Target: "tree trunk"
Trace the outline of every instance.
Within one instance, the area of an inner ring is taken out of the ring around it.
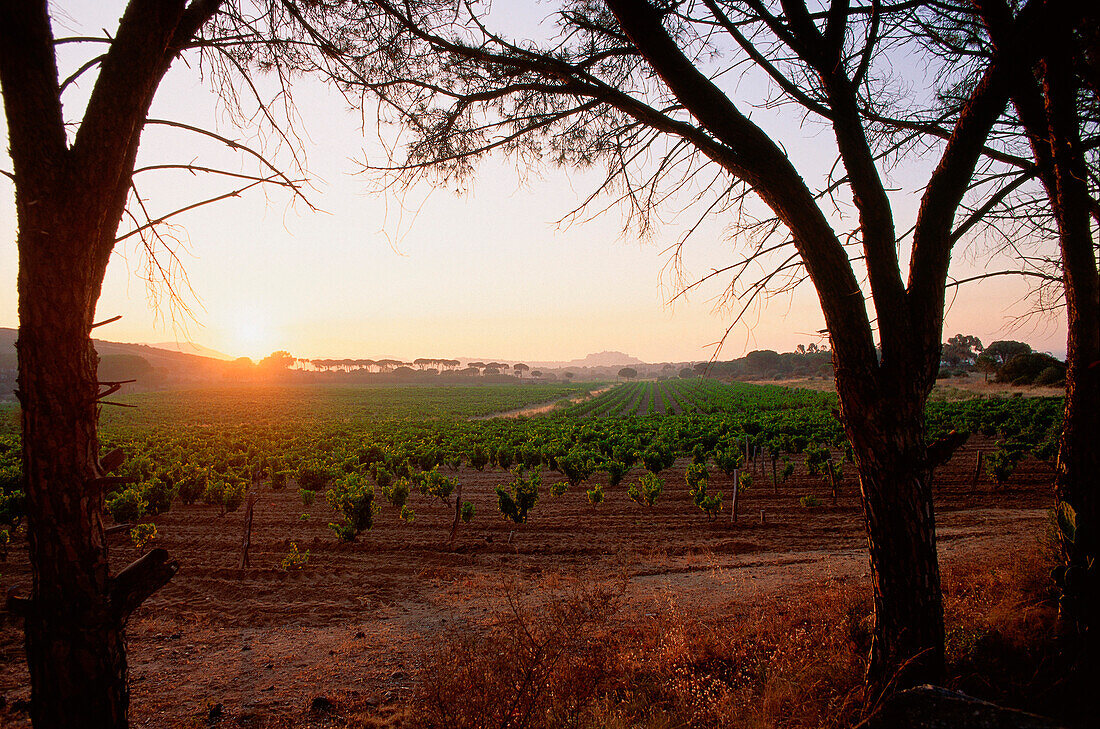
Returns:
[[[99,485],[98,444],[96,432],[97,358],[89,336],[98,288],[89,281],[91,267],[73,253],[73,241],[90,234],[54,217],[39,228],[20,227],[20,270],[19,391],[22,404],[23,449],[27,502],[28,538],[33,581],[32,601],[25,620],[26,650],[32,689],[32,719],[36,729],[71,727],[76,714],[82,727],[126,727],[128,700],[122,618],[111,607],[107,546],[102,521],[104,495]],[[60,237],[45,231],[65,231]]]
[[[935,523],[923,432],[925,398],[922,388],[912,380],[887,394],[873,391],[864,384],[843,383],[843,376],[838,377],[846,431],[853,446],[868,539],[875,611],[875,622],[868,673],[871,682],[883,686],[890,682],[898,688],[941,680],[944,667],[944,637],[942,597],[935,536]]]

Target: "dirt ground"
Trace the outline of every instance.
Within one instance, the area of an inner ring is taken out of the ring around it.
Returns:
[[[255,509],[250,568],[238,569],[245,509],[220,517],[211,506],[179,506],[156,519],[161,545],[182,565],[179,574],[132,617],[128,628],[133,727],[206,726],[212,710],[240,726],[258,725],[275,717],[301,716],[317,696],[392,703],[411,690],[419,658],[449,624],[475,624],[506,608],[503,596],[510,590],[536,594],[566,579],[618,582],[636,610],[729,609],[729,605],[832,580],[850,581],[855,589],[867,589],[867,558],[854,477],[849,465],[839,503],[832,506],[827,486],[802,468],[774,494],[768,469],[740,499],[737,523],[730,521],[728,479],[712,474],[712,488],[726,492],[725,510],[712,522],[692,504],[683,481],[685,460],[663,474],[667,485],[660,503],[648,509],[629,502],[625,486],[605,489],[606,503],[592,508],[581,489],[553,498],[546,487],[558,474],[544,474],[542,495],[527,524],[517,528],[499,517],[494,490],[509,474],[462,469],[463,498],[476,504],[476,517],[447,545],[453,510],[414,494],[415,524],[404,525],[387,503],[376,516],[375,528],[350,544],[338,544],[327,524],[333,514],[323,499],[304,507],[296,489],[262,490]],[[975,436],[936,474],[935,485],[941,559],[945,564],[999,560],[1042,535],[1050,503],[1051,466],[1025,460],[1003,490],[994,491],[987,478],[971,487],[976,450],[992,443]],[[0,629],[0,724],[27,725],[25,707],[29,697],[19,622],[7,618]],[[0,584],[28,593],[30,578],[24,552],[14,549],[6,564],[0,564]],[[110,556],[115,572],[140,555],[120,534]],[[310,556],[303,569],[285,571],[278,566],[294,543]],[[808,510],[797,499],[816,494],[824,505]]]

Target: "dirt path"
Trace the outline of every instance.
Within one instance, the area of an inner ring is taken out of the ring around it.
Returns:
[[[470,420],[486,420],[496,418],[512,418],[532,416],[549,412],[563,403],[575,404],[592,399],[614,387],[613,383],[601,388],[580,394],[556,399],[542,403],[538,403],[520,408],[472,418]]]

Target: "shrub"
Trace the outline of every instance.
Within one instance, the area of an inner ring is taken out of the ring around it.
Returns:
[[[1045,386],[1061,385],[1065,379],[1065,367],[1049,366],[1041,371],[1036,377],[1034,381],[1034,385]]]
[[[460,510],[460,517],[463,523],[470,523],[475,515],[475,505],[468,501],[464,501]]]
[[[298,467],[296,478],[300,489],[315,491],[323,490],[332,479],[333,475],[330,469],[317,463],[304,463]]]
[[[497,486],[498,506],[503,517],[517,524],[526,523],[529,511],[537,504],[541,479],[539,472],[535,470],[529,477],[517,472],[513,481],[506,486],[502,485]]]
[[[140,490],[136,487],[129,487],[108,497],[106,501],[107,508],[116,523],[132,523],[138,521],[146,512],[146,503],[143,498]]]
[[[488,465],[490,461],[489,455],[482,446],[479,444],[474,446],[473,450],[469,457],[469,465],[478,471],[482,471],[486,465]]]
[[[998,441],[996,450],[986,455],[985,462],[987,472],[995,481],[998,488],[1003,487],[1004,483],[1010,478],[1016,467],[1025,454],[1024,448],[1018,444],[1008,442]]]
[[[243,501],[247,485],[241,481],[230,481],[219,478],[208,483],[203,494],[203,501],[208,504],[220,507],[220,516],[238,509]]]
[[[299,488],[299,494],[304,506],[309,506],[313,504],[315,500],[316,492],[312,490]]]
[[[177,482],[177,495],[184,504],[191,505],[204,495],[208,481],[208,471],[204,468],[189,466]]]
[[[736,445],[719,451],[715,454],[715,463],[719,469],[728,476],[731,476],[735,470],[740,468],[744,461],[744,455]]]
[[[780,473],[780,479],[783,484],[794,474],[794,465],[790,458],[784,455],[783,460],[783,467]]]
[[[296,543],[292,542],[288,553],[284,556],[280,562],[280,566],[285,572],[293,569],[300,570],[306,566],[309,560],[310,554],[309,549],[304,552],[300,552]]]
[[[390,485],[380,487],[383,497],[397,509],[401,510],[406,506],[410,491],[409,487],[409,483],[407,479],[398,479]]]
[[[142,523],[134,526],[130,531],[130,538],[135,547],[143,551],[149,543],[157,538],[158,534],[156,526],[151,523]]]
[[[373,522],[373,514],[376,509],[374,486],[361,475],[354,472],[335,482],[326,493],[326,499],[330,506],[344,518],[341,522],[329,525],[341,541],[352,542],[360,532],[372,528]]]
[[[1010,382],[1014,384],[1025,385],[1034,383],[1046,370],[1051,369],[1055,371],[1046,375],[1047,380],[1053,383],[1064,379],[1066,367],[1064,363],[1050,355],[1036,352],[1018,354],[1003,364],[997,373],[996,380],[1000,382]]]
[[[602,484],[596,483],[589,489],[586,492],[589,501],[593,506],[597,506],[604,501],[604,496]]]
[[[645,505],[652,506],[656,504],[663,490],[663,481],[655,473],[649,472],[642,476],[636,483],[631,485],[628,489],[628,496],[635,502],[641,505]]]
[[[626,463],[619,460],[608,460],[603,463],[601,470],[605,472],[608,476],[609,486],[614,487],[619,486],[629,469]]]
[[[576,487],[590,476],[593,470],[593,465],[589,454],[574,448],[566,454],[557,458],[558,470],[567,478],[570,485]]]
[[[805,508],[815,508],[822,505],[822,501],[814,495],[807,495],[799,498],[799,504]]]
[[[662,445],[655,445],[643,452],[642,457],[643,464],[647,470],[654,474],[671,467],[675,460],[675,456],[670,449]]]
[[[146,514],[155,515],[167,512],[170,508],[176,493],[174,485],[162,475],[160,475],[141,485],[142,497],[146,503]]]
[[[714,519],[722,508],[722,492],[712,495],[708,494],[709,474],[704,464],[694,464],[689,466],[685,475],[690,494],[696,506],[700,508],[710,519]]]

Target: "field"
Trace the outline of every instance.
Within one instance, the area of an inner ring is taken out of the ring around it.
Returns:
[[[425,677],[441,662],[441,646],[459,646],[527,610],[550,616],[562,595],[603,590],[615,597],[615,620],[634,627],[682,616],[735,616],[783,595],[826,584],[857,594],[867,593],[867,559],[856,484],[828,393],[694,381],[620,384],[580,403],[566,400],[599,388],[585,384],[476,388],[268,388],[141,394],[103,415],[104,450],[120,446],[130,455],[124,468],[158,533],[149,546],[165,547],[182,565],[179,574],[136,613],[129,626],[134,726],[323,726],[318,716],[349,705],[378,725],[397,724],[408,702],[425,700]],[[929,413],[931,435],[956,429],[973,435],[934,476],[941,555],[949,569],[979,562],[995,567],[1032,548],[1045,527],[1050,500],[1049,441],[1060,408],[1057,399],[1011,399],[938,404]],[[28,698],[19,627],[8,622],[0,635],[0,719],[15,727],[26,721],[19,707]],[[343,542],[332,527],[351,524],[324,497],[329,489],[372,486],[372,527]],[[542,485],[524,523],[503,518],[499,492],[538,473]],[[722,492],[721,508],[708,513],[685,483],[692,461],[707,464],[706,496]],[[26,555],[15,548],[1,568],[3,587],[28,590]],[[118,570],[141,554],[125,531],[112,535],[112,568]],[[248,566],[240,566],[247,503],[229,496],[236,489],[255,496]],[[1012,461],[1000,485],[992,468],[973,481],[978,451]],[[654,469],[665,485],[655,504],[628,493]],[[563,404],[538,417],[477,419],[561,399]],[[447,483],[473,506],[473,517],[450,538],[457,508]],[[730,508],[734,477],[752,476],[739,495],[735,521]],[[5,458],[14,457],[11,415],[4,422]],[[166,490],[177,499],[170,509],[156,513]],[[398,483],[410,487],[402,514]],[[834,482],[819,465],[834,468]]]

